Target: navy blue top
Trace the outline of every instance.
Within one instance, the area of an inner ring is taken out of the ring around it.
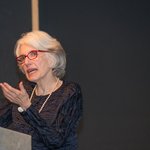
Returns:
[[[21,113],[17,110],[18,106],[14,104],[10,103],[6,100],[1,102],[0,107],[0,126],[14,130],[20,132],[31,135],[32,137],[32,150],[77,150],[77,136],[76,129],[82,114],[82,95],[80,87],[78,84],[71,82],[63,82],[62,86],[54,92],[53,92],[43,109],[40,113],[38,112],[48,95],[42,96],[38,96],[34,95],[32,99],[32,105],[25,111]],[[33,84],[26,84],[25,87],[30,96],[35,85]]]

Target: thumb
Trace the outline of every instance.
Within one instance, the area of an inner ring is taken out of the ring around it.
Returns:
[[[24,87],[22,80],[19,84],[19,89],[23,92],[25,93],[26,91]]]

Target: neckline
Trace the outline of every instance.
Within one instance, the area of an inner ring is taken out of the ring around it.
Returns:
[[[59,86],[61,87],[59,87],[54,91],[51,93],[52,96],[54,94],[61,90],[64,85],[65,85],[65,81],[63,80],[62,79],[62,84]],[[43,95],[37,95],[34,91],[34,96],[39,97],[45,97],[49,95],[50,94]],[[34,89],[36,85],[35,85],[33,89]]]
[[[57,87],[58,81],[59,83],[59,78],[58,78],[55,85],[52,90],[52,92],[47,95],[45,101],[44,102],[40,108],[38,112],[40,113],[43,109],[45,105],[53,93],[54,92],[58,89],[58,88],[55,87]],[[35,94],[37,93],[35,91],[37,87],[36,84],[32,91],[30,98],[30,100],[31,102],[34,95]],[[61,88],[61,86],[63,83],[63,81],[60,86]],[[55,91],[55,89],[55,88],[57,89]]]

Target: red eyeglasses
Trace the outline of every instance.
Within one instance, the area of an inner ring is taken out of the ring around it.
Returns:
[[[32,60],[36,58],[37,58],[38,54],[38,52],[50,52],[47,50],[32,50],[26,55],[21,55],[17,57],[16,58],[18,64],[23,64],[25,61],[26,56],[28,59]]]

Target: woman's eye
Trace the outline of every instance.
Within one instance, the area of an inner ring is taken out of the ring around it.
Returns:
[[[37,52],[35,51],[29,53],[29,57],[36,57],[37,56]]]
[[[29,54],[33,56],[37,55],[37,52],[36,51],[32,52]]]

